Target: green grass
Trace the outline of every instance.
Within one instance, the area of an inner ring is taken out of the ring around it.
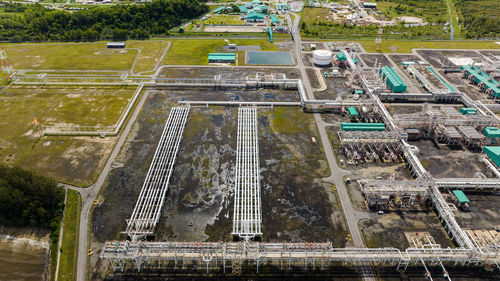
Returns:
[[[76,272],[78,248],[78,235],[79,217],[81,205],[81,199],[78,193],[72,190],[67,190],[67,200],[65,208],[64,223],[62,242],[61,246],[60,259],[58,280],[76,280]]]
[[[85,70],[89,69],[98,70],[126,70],[130,68],[138,51],[136,50],[110,49],[106,49],[106,43],[92,43],[86,44],[82,43],[56,44],[5,44],[4,48],[8,56],[11,63],[15,69],[50,69],[56,70],[60,69]]]
[[[4,44],[3,46],[9,58],[10,62],[15,69],[52,70],[108,70],[127,71],[131,67],[138,52],[137,48],[141,50],[136,63],[134,71],[137,72],[152,70],[155,64],[160,58],[167,44],[165,41],[147,40],[149,41],[128,41],[125,49],[106,49],[106,42],[86,43],[61,43],[39,44],[30,43],[18,44]]]
[[[127,48],[137,48],[142,49],[137,59],[136,65],[133,69],[134,73],[138,73],[148,71],[152,71],[156,63],[160,60],[163,53],[165,49],[168,45],[168,42],[164,41],[135,41],[127,43]]]
[[[204,21],[198,21],[198,23],[210,24],[225,25],[240,25],[244,24],[244,21],[240,19],[240,16],[236,15],[222,15],[212,14],[212,16]]]
[[[40,125],[67,124],[94,125],[113,125],[118,119],[133,93],[134,88],[123,89],[115,88],[100,89],[90,88],[5,88],[0,91],[0,161],[10,164],[16,164],[26,169],[39,172],[60,181],[82,186],[90,185],[97,176],[98,172],[104,163],[105,158],[114,144],[114,138],[108,138],[46,137],[40,138],[38,131],[34,126],[34,117],[36,117]]]
[[[500,45],[497,44],[493,41],[475,41],[471,40],[457,41],[453,40],[445,41],[409,41],[383,40],[380,45],[376,44],[374,40],[354,40],[357,42],[361,43],[367,52],[374,53],[378,52],[383,53],[389,53],[393,52],[398,53],[411,53],[411,50],[415,48],[425,48],[448,49],[500,49]]]
[[[300,108],[282,107],[275,107],[273,111],[270,114],[270,125],[272,129],[275,133],[284,134],[294,134],[303,133],[310,134],[311,130],[313,131],[317,130],[312,114],[307,114],[303,112]],[[293,119],[293,122],[289,121]]]
[[[227,40],[219,39],[189,39],[185,40],[172,40],[172,45],[167,54],[164,64],[173,65],[208,65],[208,54],[214,52],[223,52],[223,46],[225,46],[229,43],[233,43],[239,45],[259,45],[265,51],[277,51],[278,49],[275,44],[263,39],[262,40],[240,39],[231,39]]]
[[[302,12],[301,21],[302,22],[306,22],[307,25],[311,24],[316,21],[327,21],[326,15],[327,16],[331,16],[331,13],[329,9],[325,8],[304,8]]]

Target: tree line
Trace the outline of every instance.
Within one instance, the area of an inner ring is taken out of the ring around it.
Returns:
[[[17,167],[9,167],[0,163],[0,224],[8,226],[15,226],[19,227],[23,226],[47,228],[51,229],[53,233],[57,231],[64,207],[64,190],[58,186],[56,182],[51,179]]]
[[[0,40],[13,42],[36,41],[84,41],[107,40],[146,39],[151,36],[168,34],[169,29],[181,24],[183,20],[195,18],[209,11],[208,6],[198,0],[156,0],[142,5],[121,5],[97,6],[75,11],[70,11],[54,9],[48,9],[38,4],[27,5],[20,16],[18,14],[0,18]]]

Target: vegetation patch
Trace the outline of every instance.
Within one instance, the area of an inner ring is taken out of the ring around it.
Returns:
[[[58,276],[58,280],[76,280],[77,255],[78,251],[78,232],[79,218],[81,203],[81,199],[78,193],[75,191],[67,189],[67,197],[64,218],[64,224],[62,241],[60,253],[60,260]]]
[[[195,18],[209,11],[209,7],[197,0],[157,0],[140,5],[100,5],[73,11],[69,11],[57,9],[49,9],[39,4],[27,5],[21,16],[0,17],[0,40],[15,42],[32,41],[36,42],[43,41],[90,41],[111,39],[116,40],[124,40],[131,38],[144,39],[153,35],[168,34],[169,29],[181,24],[183,20]]]
[[[500,12],[498,0],[481,0],[477,1],[463,0],[454,0],[454,5],[461,15],[458,19],[465,29],[464,33],[467,38],[496,38],[500,37]]]

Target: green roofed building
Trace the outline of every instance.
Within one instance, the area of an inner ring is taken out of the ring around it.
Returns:
[[[278,16],[277,16],[273,14],[270,15],[271,23],[274,25],[279,24],[279,20]]]
[[[225,6],[220,6],[222,7],[219,7],[212,11],[215,13],[220,13],[225,10]]]
[[[263,22],[264,20],[264,15],[260,13],[255,12],[251,12],[247,14],[247,21],[250,22]]]
[[[276,6],[277,9],[280,10],[288,10],[289,8],[287,4],[282,3],[278,3]]]
[[[336,54],[337,60],[342,61],[346,61],[346,57],[344,53],[341,52]]]
[[[473,108],[461,108],[460,111],[463,115],[473,114],[477,114],[477,109]]]
[[[210,53],[208,57],[209,64],[210,63],[235,63],[236,58],[236,54],[234,53]]]
[[[240,8],[240,13],[247,13],[248,11],[248,7],[247,9],[246,5],[238,5],[239,10]]]
[[[406,92],[407,86],[391,67],[387,66],[383,66],[385,67],[380,68],[379,73],[382,74],[382,78],[385,79],[387,85],[391,90],[392,92],[397,93],[401,93]]]
[[[259,7],[262,13],[267,14],[269,9],[269,7],[264,5],[263,5],[259,6]]]
[[[385,129],[385,124],[383,123],[346,123],[342,122],[341,125],[341,129],[344,131],[384,131]]]
[[[470,203],[470,201],[464,193],[463,191],[459,190],[454,190],[452,191],[455,196],[458,200],[460,204],[466,203]]]
[[[349,116],[359,116],[359,113],[357,111],[355,107],[348,107],[347,109],[349,114],[351,115]]]
[[[489,138],[500,138],[500,129],[495,127],[486,127],[483,132],[484,135]]]
[[[492,161],[499,167],[500,167],[500,146],[484,146],[483,148],[483,152],[485,152]]]

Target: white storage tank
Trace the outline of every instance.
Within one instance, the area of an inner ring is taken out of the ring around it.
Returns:
[[[329,65],[331,64],[332,56],[333,56],[331,51],[325,50],[316,50],[314,51],[313,52],[313,62],[315,65],[324,66]]]

